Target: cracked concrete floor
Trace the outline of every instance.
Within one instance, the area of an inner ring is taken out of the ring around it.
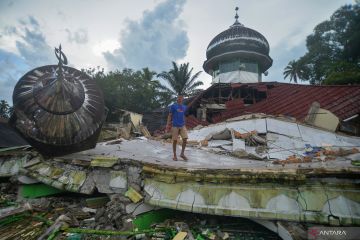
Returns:
[[[175,161],[172,160],[172,144],[154,140],[142,139],[136,139],[129,141],[124,141],[119,144],[105,145],[104,143],[98,144],[96,148],[81,152],[68,155],[61,157],[63,159],[75,159],[89,161],[95,156],[108,156],[117,157],[120,159],[128,159],[146,163],[164,166],[174,168],[199,169],[255,169],[280,169],[278,170],[306,168],[310,169],[314,168],[329,169],[355,169],[351,164],[351,160],[341,158],[328,162],[312,162],[306,163],[288,164],[284,166],[278,165],[274,165],[268,160],[256,160],[233,157],[228,155],[215,153],[194,147],[187,147],[185,153],[189,160],[185,161],[181,160]],[[178,146],[178,155],[180,154],[181,146]]]

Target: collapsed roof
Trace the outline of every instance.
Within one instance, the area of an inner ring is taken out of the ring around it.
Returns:
[[[251,83],[243,84],[239,83],[231,84],[222,83],[213,85],[196,96],[188,104],[188,112],[187,127],[192,128],[199,124],[204,125],[221,122],[227,119],[253,113],[262,113],[272,115],[283,115],[304,122],[313,103],[317,102],[321,108],[329,111],[338,117],[340,121],[344,122],[357,117],[360,112],[360,85],[322,86],[293,84],[274,82],[264,82],[260,83]],[[166,123],[167,114],[166,109],[144,114],[144,122],[148,127],[152,133],[157,129],[161,129]]]
[[[353,85],[330,86],[308,85],[293,84],[273,82],[264,83],[232,84],[215,84],[200,94],[191,102],[189,107],[195,107],[200,104],[202,99],[209,99],[211,95],[214,102],[220,101],[224,102],[229,102],[228,105],[236,99],[243,100],[237,103],[237,112],[231,115],[231,111],[225,111],[224,118],[228,118],[250,113],[262,113],[274,115],[284,115],[296,118],[298,120],[304,120],[312,103],[316,101],[320,103],[321,108],[327,109],[343,120],[360,113],[360,85],[352,86]]]

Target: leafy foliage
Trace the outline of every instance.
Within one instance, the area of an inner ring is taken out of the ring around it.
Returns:
[[[355,84],[360,84],[360,67],[357,65],[352,63],[346,62],[342,61],[344,62],[338,62],[332,66],[329,70],[329,73],[327,77],[324,81],[323,83],[327,85],[334,85]]]
[[[306,44],[308,50],[306,54],[296,61],[291,61],[288,66],[284,69],[284,77],[290,76],[290,80],[295,79],[309,80],[311,84],[343,84],[359,82],[357,71],[359,71],[360,63],[360,4],[345,5],[334,12],[330,19],[319,24],[314,28],[314,32],[307,37]],[[294,62],[296,63],[296,68],[291,67]],[[287,72],[291,69],[295,70],[296,74],[293,72]],[[340,80],[342,76],[348,80]],[[339,67],[342,70],[339,72]]]
[[[11,107],[10,106],[7,101],[3,100],[1,100],[0,103],[0,117],[3,118],[7,119],[10,118],[11,114],[12,114],[13,108]]]
[[[119,109],[124,109],[138,113],[142,113],[154,110],[159,108],[168,106],[173,100],[174,96],[180,93],[186,96],[196,93],[199,90],[196,88],[204,83],[196,81],[201,71],[192,76],[192,68],[189,72],[189,63],[181,64],[179,68],[176,63],[173,62],[173,68],[167,72],[163,72],[159,75],[155,72],[147,68],[145,68],[140,71],[136,71],[126,68],[120,71],[118,70],[107,73],[104,72],[104,69],[96,68],[92,68],[84,70],[83,71],[93,77],[103,92],[105,104],[109,111],[107,121],[118,121],[117,114]],[[170,87],[162,85],[159,80],[156,79],[157,75],[168,82]]]
[[[102,91],[104,96],[105,104],[109,110],[108,121],[114,121],[118,120],[116,117],[116,113],[118,109],[124,109],[135,112],[140,113],[151,111],[157,108],[167,106],[170,102],[171,94],[164,90],[164,87],[155,79],[156,73],[146,68],[145,68],[140,71],[135,71],[131,69],[124,69],[121,71],[110,72],[106,74],[103,69],[93,69],[84,70],[85,72],[93,77]]]
[[[196,80],[202,72],[200,71],[192,75],[193,68],[189,69],[189,63],[184,63],[179,66],[174,62],[172,62],[173,68],[166,72],[165,71],[159,74],[158,76],[163,79],[167,82],[169,86],[164,86],[164,89],[168,90],[172,95],[174,97],[178,95],[188,96],[192,96],[198,91],[197,87],[203,85],[203,82]]]

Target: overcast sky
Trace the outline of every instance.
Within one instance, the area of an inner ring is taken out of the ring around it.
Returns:
[[[79,0],[75,1],[67,0],[0,0],[0,98],[11,102],[12,91],[18,79],[28,71],[39,66],[58,63],[52,49],[61,43],[70,65],[79,69],[99,66],[111,70],[129,67],[137,70],[146,67],[160,72],[169,69],[173,60],[178,63],[189,62],[195,72],[202,71],[207,45],[216,35],[225,30],[234,22],[235,7],[239,6],[239,21],[247,27],[257,30],[266,37],[270,45],[270,55],[274,61],[273,65],[264,81],[283,81],[282,71],[289,61],[302,56],[306,51],[305,42],[306,36],[312,33],[314,26],[330,17],[332,13],[342,5],[355,2],[351,0],[205,0]],[[204,72],[199,76],[207,88],[210,84],[211,77]]]

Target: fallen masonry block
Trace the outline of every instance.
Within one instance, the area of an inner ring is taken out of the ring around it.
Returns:
[[[187,232],[180,232],[178,233],[177,233],[173,239],[174,240],[181,240],[185,239],[186,235],[187,237]]]
[[[94,167],[112,167],[119,162],[119,159],[117,157],[101,156],[93,156],[91,160],[91,166]]]
[[[105,196],[103,197],[98,197],[88,198],[85,200],[87,207],[92,208],[98,208],[103,206],[108,202],[110,201],[109,197]]]
[[[143,198],[144,197],[135,190],[134,190],[131,186],[125,194],[125,196],[132,200],[135,204],[136,203],[142,200]]]

